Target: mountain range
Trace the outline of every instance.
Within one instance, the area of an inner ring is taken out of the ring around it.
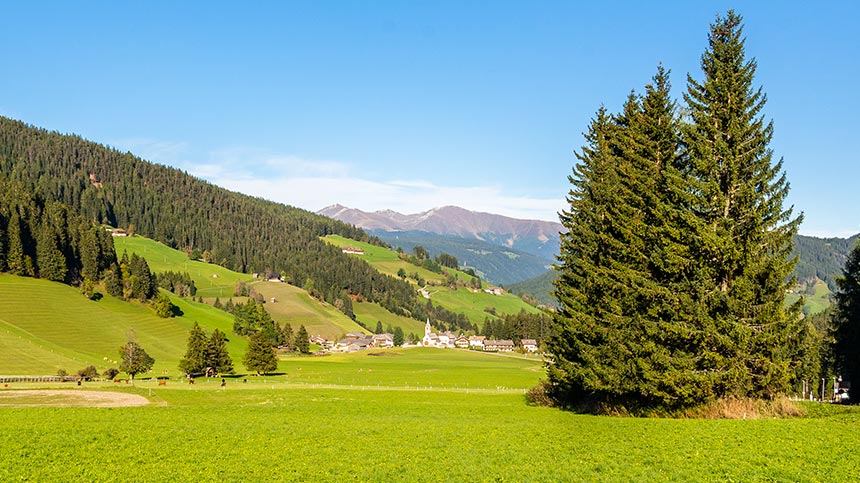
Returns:
[[[532,254],[552,262],[559,248],[559,233],[566,231],[561,223],[536,220],[523,220],[490,213],[477,212],[454,206],[445,206],[414,214],[403,214],[390,210],[368,212],[339,205],[331,205],[316,213],[345,222],[375,233],[420,232],[476,240]]]

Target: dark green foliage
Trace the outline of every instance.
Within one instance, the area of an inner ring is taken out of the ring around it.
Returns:
[[[282,328],[282,332],[283,336],[284,346],[291,350],[295,350],[295,341],[292,326],[288,323],[285,322]]]
[[[232,374],[234,370],[232,360],[228,352],[226,344],[227,340],[225,334],[216,328],[209,339],[207,347],[207,366],[212,368],[218,374]]]
[[[250,336],[247,350],[243,359],[244,366],[249,370],[254,371],[258,374],[271,372],[277,369],[277,358],[271,344],[261,332],[255,332]]]
[[[136,342],[129,340],[126,344],[120,347],[120,370],[130,374],[132,381],[136,374],[142,373],[150,370],[156,361]]]
[[[119,266],[114,262],[109,269],[105,273],[105,277],[104,281],[106,290],[109,295],[116,297],[123,297],[123,286],[122,271]]]
[[[374,333],[377,334],[382,334],[384,331],[383,326],[381,321],[378,321],[375,328]]]
[[[196,296],[197,289],[193,280],[187,272],[183,273],[170,271],[167,271],[156,274],[156,282],[157,286],[169,291],[181,297]]]
[[[168,296],[162,293],[159,293],[153,302],[153,309],[159,317],[165,318],[169,318],[182,314],[178,314],[179,308],[173,304]]]
[[[157,294],[157,286],[155,278],[151,272],[145,258],[139,256],[134,252],[129,259],[128,269],[129,277],[124,279],[127,283],[126,290],[129,298],[135,298],[141,301],[146,301],[153,297]]]
[[[185,355],[179,364],[179,368],[188,374],[198,373],[203,372],[206,368],[212,366],[209,362],[209,340],[201,327],[195,322],[190,331],[187,344],[187,349]]]
[[[99,377],[99,374],[96,367],[94,365],[90,365],[80,370],[76,374],[82,379],[88,381],[93,380]]]
[[[523,312],[516,314],[504,314],[497,320],[489,319],[485,320],[482,326],[481,334],[491,339],[508,339],[513,340],[518,343],[523,339],[535,339],[541,345],[550,336],[553,326],[552,318],[547,313],[539,313],[535,314]]]
[[[833,315],[833,349],[835,357],[836,368],[856,386],[860,386],[860,243],[856,243],[850,254],[843,270],[843,276],[837,280],[838,289],[835,295],[835,303]]]
[[[106,369],[102,374],[105,379],[110,380],[114,379],[119,373],[119,369],[111,367],[111,368]]]
[[[369,301],[379,303],[396,314],[421,319],[423,314],[414,313],[419,302],[410,285],[402,280],[380,274],[363,261],[343,254],[340,249],[319,240],[322,236],[337,234],[360,241],[385,246],[381,241],[352,226],[299,209],[232,192],[212,185],[178,170],[146,162],[128,153],[123,153],[74,136],[60,135],[0,117],[0,172],[37,194],[42,200],[61,202],[90,222],[120,226],[193,254],[199,253],[206,260],[243,273],[284,273],[287,280],[303,283],[308,279],[317,290],[309,290],[313,295],[335,305],[343,290]],[[13,273],[26,274],[34,266],[35,250],[28,252],[26,239],[22,252],[20,232],[6,230],[9,238]],[[70,271],[67,278],[74,280],[78,272]]]
[[[310,351],[309,335],[303,324],[301,325],[295,336],[295,347],[296,351],[302,354],[308,354]]]
[[[400,326],[394,327],[393,336],[393,344],[396,348],[404,344],[404,334],[403,330]]]
[[[78,285],[85,279],[98,283],[101,272],[116,262],[112,239],[104,237],[104,230],[72,212],[64,205],[58,202],[48,202],[26,190],[21,184],[0,178],[0,236],[0,260],[0,269],[6,269],[12,274],[26,276],[38,276],[44,279]]]
[[[620,114],[611,115],[601,108],[590,126],[570,182],[569,207],[560,217],[569,233],[562,235],[555,294],[560,306],[548,345],[553,360],[547,367],[553,395],[563,404],[637,411],[655,407],[676,408],[705,403],[723,397],[770,397],[787,392],[793,379],[816,370],[803,362],[803,354],[814,343],[799,322],[799,304],[786,309],[783,304],[794,262],[789,258],[799,218],[791,219],[791,209],[781,208],[788,189],[781,162],[773,163],[769,144],[773,129],[760,118],[765,96],[751,86],[756,64],[745,60],[739,16],[732,12],[712,24],[709,49],[703,56],[704,83],[689,80],[687,99],[692,123],[680,125],[670,93],[668,75],[661,67],[643,95],[630,94]]]
[[[455,269],[459,266],[457,258],[449,254],[443,252],[437,257],[436,262],[443,267]]]
[[[794,252],[798,259],[794,274],[798,281],[802,283],[817,279],[825,281],[832,292],[838,290],[836,280],[841,274],[846,262],[848,255],[855,243],[860,240],[860,236],[856,235],[850,238],[819,238],[797,235],[795,239]]]
[[[283,335],[275,336],[270,332],[274,332],[275,327],[269,314],[265,309],[263,304],[258,304],[254,299],[250,299],[244,304],[236,305],[233,311],[234,319],[233,329],[236,334],[247,336],[256,331],[265,330],[267,339],[273,341],[272,346],[280,345],[276,342],[283,339]]]

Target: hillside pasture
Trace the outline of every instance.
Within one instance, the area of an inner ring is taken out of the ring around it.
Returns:
[[[424,327],[424,323],[417,320],[397,315],[376,304],[364,302],[353,302],[353,310],[358,320],[365,324],[369,329],[375,329],[377,322],[382,322],[383,328],[387,329],[388,326],[394,327],[400,327],[406,335],[413,333],[418,336],[423,336]]]
[[[185,352],[188,333],[195,320],[209,332],[216,327],[228,334],[228,349],[239,371],[246,341],[239,337],[232,337],[232,316],[212,307],[171,296],[171,300],[182,310],[184,316],[173,318],[158,318],[151,308],[138,302],[121,300],[107,295],[97,302],[83,297],[77,288],[37,279],[0,274],[0,348],[0,373],[16,375],[53,375],[61,368],[73,373],[89,365],[95,365],[100,372],[109,367],[118,367],[109,361],[119,359],[119,348],[126,340],[132,329],[136,339],[156,361],[153,373],[161,375],[164,370],[171,375],[178,375],[178,363]]]

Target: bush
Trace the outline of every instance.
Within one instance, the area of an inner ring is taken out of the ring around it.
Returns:
[[[61,377],[64,377],[68,375],[67,371],[65,369],[61,368],[57,370],[57,375]]]
[[[118,375],[120,371],[116,368],[108,368],[103,372],[103,376],[104,378],[112,380],[113,379]]]
[[[88,381],[96,378],[100,376],[95,366],[91,365],[78,371],[78,376]]]
[[[543,380],[538,383],[538,385],[528,390],[525,396],[527,403],[532,406],[551,407],[555,406],[554,400],[550,397],[549,392],[550,387],[548,381]]]

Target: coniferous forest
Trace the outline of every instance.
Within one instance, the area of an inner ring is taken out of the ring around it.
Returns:
[[[570,233],[563,235],[555,292],[560,305],[550,349],[554,360],[549,365],[550,390],[560,404],[599,410],[646,411],[655,408],[682,408],[730,397],[769,399],[788,392],[801,379],[818,375],[805,373],[807,323],[800,317],[799,304],[784,306],[785,293],[793,284],[792,238],[801,219],[783,204],[789,188],[781,163],[769,148],[774,126],[764,119],[765,94],[755,83],[756,62],[745,57],[742,18],[731,10],[711,24],[707,49],[701,59],[702,81],[688,74],[684,113],[671,98],[669,72],[660,67],[643,94],[631,94],[618,114],[599,109],[590,126],[570,179],[569,208],[560,217]]]
[[[351,295],[378,303],[395,313],[423,320],[427,313],[408,283],[377,272],[361,261],[349,257],[318,238],[330,234],[338,234],[352,239],[383,245],[381,241],[352,226],[296,208],[228,191],[175,169],[147,162],[135,156],[75,136],[46,131],[0,116],[0,171],[7,180],[51,206],[59,202],[89,226],[101,224],[125,228],[209,261],[243,273],[283,274],[288,282],[307,289],[313,296],[341,307],[351,307]],[[39,272],[50,278],[74,280],[83,268],[72,266],[61,272],[49,265],[49,255],[45,255],[42,267],[16,265],[18,259],[25,263],[27,258],[12,258],[12,271]],[[41,226],[35,226],[24,235],[35,239],[40,236]],[[7,230],[9,215],[0,222],[0,229]],[[13,219],[22,222],[20,218],[32,215],[21,213]],[[73,250],[60,245],[59,250]]]

